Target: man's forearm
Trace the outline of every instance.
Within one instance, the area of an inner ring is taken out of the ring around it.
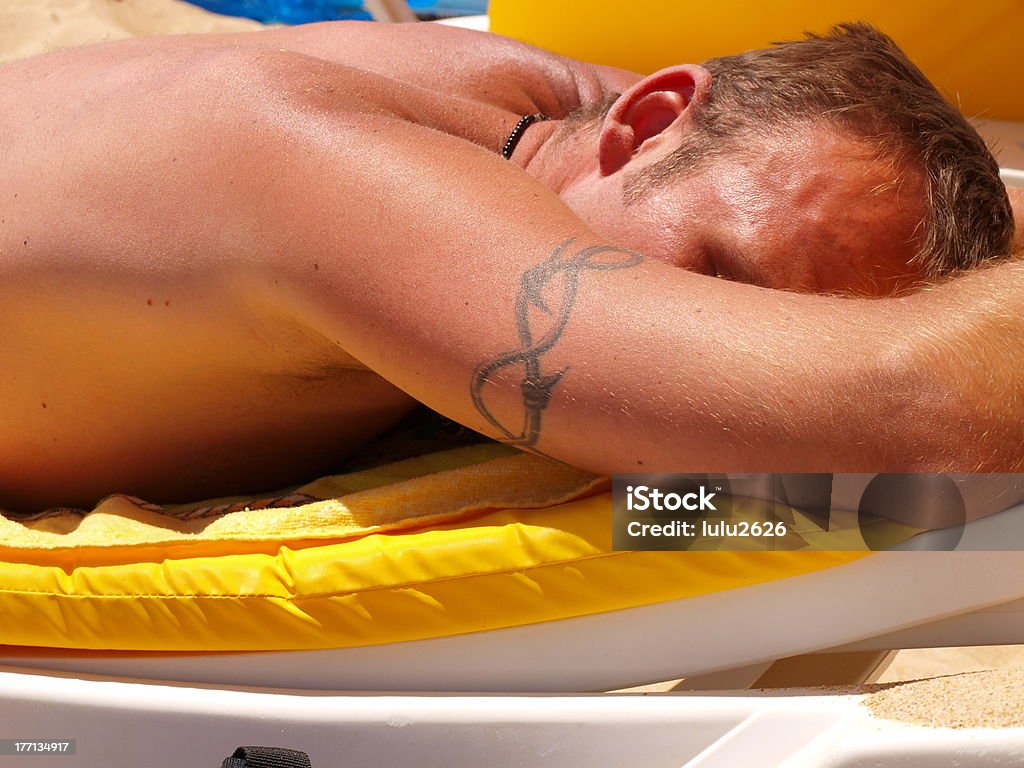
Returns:
[[[543,366],[544,354],[554,359],[573,306],[556,322],[570,291],[555,292],[563,306],[551,307],[544,334],[477,366],[476,380],[485,383],[502,365],[535,364],[522,370],[522,418],[501,423],[491,417],[481,396],[474,402],[505,440],[608,473],[641,468],[737,471],[1008,471],[1024,466],[1024,264],[1009,263],[954,280],[910,298],[876,301],[781,294],[684,274],[674,275],[689,284],[685,296],[662,295],[637,275],[635,296],[624,279],[615,293],[622,304],[607,304],[604,316],[591,316],[590,339],[621,338],[633,315],[647,316],[634,344],[608,359],[607,350],[591,349],[579,365]],[[560,271],[578,272],[582,295],[574,287],[572,304],[584,304],[602,276],[591,269],[641,270],[637,256],[614,248],[565,243],[549,258],[524,274],[515,314],[520,328],[530,306],[544,303],[542,283]],[[570,374],[602,380],[598,400],[574,395]],[[655,315],[677,318],[673,327],[663,330],[650,322]],[[671,365],[651,364],[650,356],[664,355]],[[572,423],[588,424],[593,433],[573,430]]]

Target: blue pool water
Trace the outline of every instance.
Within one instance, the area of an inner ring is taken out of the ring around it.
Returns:
[[[335,19],[369,19],[370,15],[364,10],[360,0],[189,0],[194,4],[218,13],[251,18],[266,22],[296,24]],[[410,7],[419,15],[432,17],[482,14],[486,12],[486,0],[409,0]]]

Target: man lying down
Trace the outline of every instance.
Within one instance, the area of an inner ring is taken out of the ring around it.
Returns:
[[[1009,252],[1014,219],[994,162],[977,135],[885,37],[863,25],[741,56],[673,67],[648,77],[568,60],[498,37],[430,25],[388,26],[336,23],[241,35],[134,40],[67,51],[0,66],[0,324],[5,375],[0,380],[0,508],[25,511],[53,505],[87,506],[114,490],[161,501],[254,492],[312,478],[421,403],[485,434],[596,472],[633,470],[782,471],[1009,469],[1019,465],[1024,403],[1024,276],[1015,262],[941,280]]]

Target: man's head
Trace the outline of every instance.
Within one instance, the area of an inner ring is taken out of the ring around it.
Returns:
[[[887,294],[1009,253],[1014,220],[996,163],[978,135],[888,37],[864,24],[849,24],[823,35],[706,62],[703,67],[675,66],[643,79],[612,102],[596,123],[597,164],[563,192],[563,199],[598,231],[684,267],[777,288]]]

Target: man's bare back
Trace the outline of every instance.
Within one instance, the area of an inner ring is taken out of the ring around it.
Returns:
[[[635,83],[640,76],[579,65],[505,41],[479,38],[465,64],[431,52],[431,38],[456,31],[408,31],[396,48],[423,54],[370,56],[388,41],[367,28],[348,38],[344,24],[237,37],[134,41],[67,52],[0,67],[0,138],[10,148],[0,161],[3,354],[11,374],[0,381],[6,426],[0,437],[0,507],[18,510],[57,504],[87,505],[115,490],[163,501],[266,489],[317,474],[421,401],[487,433],[502,435],[487,424],[518,419],[520,384],[496,374],[483,411],[470,385],[474,372],[517,344],[514,312],[537,315],[515,296],[537,265],[622,251],[603,243],[546,188],[497,155],[521,115],[542,112],[557,118]],[[755,288],[692,283],[665,265],[629,258],[613,273],[581,276],[587,287],[545,368],[573,372],[544,416],[552,437],[538,446],[555,457],[601,472],[628,466],[664,466],[674,448],[674,425],[688,423],[694,441],[711,438],[742,413],[742,385],[763,393],[775,378],[766,351],[757,374],[732,382],[728,349],[707,343],[706,327],[738,325],[737,350],[782,343],[784,336],[761,328],[765,310]],[[774,457],[772,438],[795,429],[765,417],[749,435],[722,442],[717,468],[763,469]],[[770,301],[798,345],[801,331],[818,337],[837,300],[781,297]],[[887,316],[836,334],[890,365],[903,353],[870,331],[893,326]],[[781,468],[835,459],[815,446],[821,433],[807,427]],[[812,349],[787,353],[795,366],[838,380]],[[696,354],[706,367],[707,392],[697,395],[680,374]],[[537,124],[521,145],[520,164],[533,157],[552,128]],[[880,412],[848,432],[854,446],[886,422]],[[657,339],[663,325],[662,354],[635,358],[637,337]],[[864,369],[848,378],[854,386],[875,385],[879,374],[864,352]],[[829,414],[837,395],[807,396]],[[864,466],[866,452],[828,470]],[[887,404],[912,424],[915,407]],[[679,315],[681,295],[692,298],[692,315]],[[907,467],[909,459],[882,457],[884,465]],[[627,330],[635,341],[611,343]]]
[[[0,67],[0,133],[9,149],[0,162],[0,199],[5,200],[0,236],[0,262],[5,282],[0,324],[5,330],[5,356],[18,370],[0,381],[5,427],[0,436],[0,506],[18,509],[50,504],[88,504],[114,490],[164,498],[250,491],[279,485],[330,466],[411,408],[415,402],[313,329],[287,305],[287,290],[267,269],[271,253],[298,259],[323,233],[288,219],[292,211],[318,208],[313,174],[330,171],[302,165],[309,125],[327,114],[340,142],[346,141],[346,116],[370,114],[382,122],[416,124],[476,143],[496,153],[522,114],[545,110],[562,117],[585,97],[599,98],[603,84],[596,74],[569,71],[536,50],[482,35],[472,71],[456,64],[439,73],[435,55],[429,75],[410,58],[431,45],[443,44],[453,31],[432,26],[409,27],[404,40],[386,37],[404,56],[381,56],[373,25],[318,25],[257,36],[166,38],[77,49]],[[324,218],[317,227],[334,230],[345,223]],[[332,210],[364,203],[332,199]],[[369,71],[375,63],[403,79]],[[311,279],[318,279],[319,264],[310,261]]]

